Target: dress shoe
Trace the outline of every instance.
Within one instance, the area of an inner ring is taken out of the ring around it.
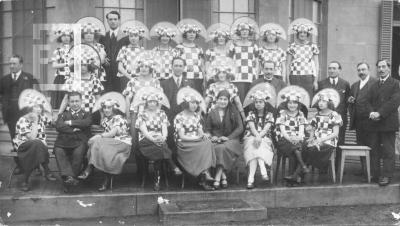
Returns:
[[[199,185],[206,191],[214,191],[215,189],[215,188],[209,185],[205,182],[200,182]]]
[[[89,177],[90,173],[88,170],[86,170],[82,172],[77,178],[83,180],[87,179]]]
[[[70,186],[75,186],[80,182],[71,176],[67,176],[66,181],[65,179],[64,183]]]
[[[226,179],[222,179],[221,182],[221,187],[222,189],[226,189],[228,186],[227,179],[225,178]]]
[[[379,180],[379,186],[386,186],[390,184],[390,178],[388,177],[381,177]]]
[[[255,187],[254,182],[249,182],[246,187],[248,189],[253,189]]]
[[[213,186],[216,190],[220,188],[220,182],[218,181],[214,181],[213,184]]]
[[[177,176],[182,175],[182,171],[177,167],[175,169],[174,167],[174,171],[173,169],[175,175]]]
[[[108,190],[110,183],[110,179],[107,177],[102,184],[98,190],[100,192],[102,192]]]
[[[46,173],[44,177],[45,177],[46,180],[51,181],[56,181],[57,180],[56,177],[55,177],[50,173]]]

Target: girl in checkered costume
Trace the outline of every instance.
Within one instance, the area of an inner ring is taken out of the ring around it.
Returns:
[[[231,81],[234,77],[234,73],[235,67],[234,63],[230,58],[226,57],[221,57],[220,61],[215,61],[211,64],[210,68],[212,77],[214,77],[216,82],[211,84],[205,93],[206,93],[205,101],[207,108],[210,104],[209,110],[211,110],[215,107],[217,99],[217,95],[218,95],[220,91],[225,90],[229,92],[230,96],[230,101],[235,104],[241,115],[244,120],[245,117],[243,107],[238,94],[238,90],[236,86]]]
[[[16,135],[13,141],[14,146],[16,147],[18,156],[18,161],[24,173],[24,182],[22,183],[21,190],[26,191],[30,190],[29,178],[33,170],[41,165],[45,172],[45,179],[53,181],[57,179],[50,173],[48,166],[49,160],[48,146],[47,147],[45,130],[47,126],[51,124],[51,120],[44,114],[44,102],[48,102],[43,98],[35,98],[40,95],[33,94],[31,97],[31,101],[24,105],[21,111],[23,116],[17,121],[16,128]]]
[[[99,61],[101,62],[95,64],[100,66],[97,69],[96,67],[96,71],[100,80],[101,81],[105,81],[106,74],[105,71],[104,67],[102,65],[107,62],[106,61],[106,54],[104,46],[96,41],[96,37],[98,36],[101,29],[94,24],[92,23],[84,23],[86,24],[82,24],[82,31],[81,29],[82,35],[82,43],[89,45],[95,49],[98,53],[100,57]]]
[[[128,35],[130,43],[126,46],[123,46],[119,51],[116,60],[118,63],[118,72],[116,76],[121,77],[125,76],[129,81],[132,77],[136,77],[137,73],[131,68],[131,64],[134,60],[140,53],[144,51],[144,49],[139,43],[144,37],[145,33],[145,29],[139,26],[134,26],[136,27],[130,26],[132,27],[126,27],[123,32]]]
[[[253,93],[249,94],[254,103],[254,108],[249,113],[246,119],[247,126],[246,127],[244,139],[244,158],[246,163],[249,167],[249,171],[247,187],[249,189],[254,188],[254,177],[258,164],[263,180],[269,181],[269,177],[265,165],[272,167],[272,160],[274,155],[273,150],[270,131],[271,127],[274,123],[273,113],[267,111],[266,104],[271,95],[266,92],[258,90]]]
[[[229,56],[235,61],[236,67],[236,75],[233,81],[236,85],[239,91],[240,100],[243,101],[245,96],[249,89],[251,84],[256,78],[258,74],[258,61],[259,47],[255,43],[251,41],[252,37],[256,38],[258,29],[257,25],[252,19],[248,18],[239,18],[232,26],[233,32],[236,36],[237,40],[229,46]],[[244,19],[243,23],[240,19]]]
[[[333,109],[338,106],[340,99],[339,94],[333,95],[326,91],[329,89],[325,89],[317,93],[313,99],[313,103],[315,103],[318,110],[318,112],[315,117],[311,121],[311,125],[313,128],[314,132],[310,138],[307,142],[307,146],[303,152],[304,160],[307,164],[312,166],[321,170],[327,168],[329,164],[329,160],[333,152],[335,152],[337,145],[339,129],[343,122],[342,121],[341,115],[334,111]]]
[[[168,134],[168,126],[170,126],[167,116],[164,111],[160,109],[161,105],[162,95],[155,93],[150,93],[144,97],[145,105],[143,112],[139,113],[136,122],[136,128],[139,129],[139,150],[141,159],[145,161],[154,161],[155,171],[155,178],[154,190],[158,191],[160,187],[160,173],[162,161],[166,160],[177,176],[182,174],[182,173],[173,161],[172,158],[172,151],[168,147],[166,141]]]
[[[178,56],[185,60],[185,69],[184,69],[187,79],[192,82],[193,86],[192,87],[200,93],[203,93],[203,81],[204,77],[203,66],[204,54],[202,48],[196,45],[195,40],[199,38],[205,31],[204,27],[198,21],[192,20],[183,20],[178,23],[178,28],[180,32],[183,39],[182,43],[177,45],[174,50]]]
[[[297,85],[302,87],[307,90],[310,96],[313,96],[313,91],[318,89],[317,85],[319,72],[319,63],[318,58],[319,50],[316,44],[310,42],[308,38],[312,35],[317,35],[317,30],[315,25],[310,21],[306,19],[297,19],[290,24],[289,28],[289,32],[296,34],[296,41],[290,44],[287,50],[288,56],[288,65],[289,65],[287,74],[291,85]]]
[[[300,94],[295,91],[291,91],[285,94],[284,93],[285,103],[284,101],[285,108],[279,112],[275,123],[276,129],[276,133],[277,147],[279,152],[284,156],[295,157],[298,163],[298,167],[294,173],[290,176],[283,178],[287,181],[296,183],[300,181],[300,176],[299,178],[301,172],[308,173],[309,171],[304,162],[301,151],[302,147],[305,137],[305,125],[308,123],[303,113],[299,110],[300,106]]]
[[[214,61],[216,64],[220,63],[215,61],[219,61],[222,57],[227,57],[229,52],[228,43],[230,39],[230,27],[227,25],[222,23],[218,23],[210,26],[207,30],[208,37],[208,41],[213,41],[214,47],[207,49],[205,53],[205,66],[207,75],[208,85],[207,87],[215,81],[215,77],[211,75],[212,73],[211,65]]]
[[[68,54],[71,46],[71,42],[73,41],[73,36],[72,29],[66,26],[63,26],[58,28],[55,32],[56,40],[59,45],[53,53],[52,63],[52,67],[56,70],[55,75],[54,84],[64,84],[66,79],[70,76],[70,69],[69,58]],[[55,91],[52,95],[51,100],[51,104],[53,109],[58,109],[60,106],[63,98],[66,92],[60,91]]]
[[[168,22],[160,22],[153,26],[150,32],[150,35],[157,38],[159,42],[158,46],[154,47],[153,51],[157,53],[160,58],[161,62],[160,63],[159,68],[155,74],[155,78],[163,80],[170,78],[172,75],[172,61],[174,54],[173,48],[170,44],[172,40],[176,37],[178,31],[175,25]]]
[[[214,181],[209,172],[210,167],[215,167],[216,159],[213,145],[209,138],[208,134],[204,133],[200,111],[201,96],[198,97],[192,93],[183,97],[183,111],[176,116],[174,120],[175,135],[177,147],[177,159],[181,166],[191,175],[199,178],[199,185],[205,190],[215,190],[209,183]]]
[[[98,190],[100,191],[104,191],[108,189],[113,175],[120,174],[125,163],[129,157],[131,152],[131,138],[129,135],[129,128],[126,120],[122,112],[124,111],[121,107],[120,101],[121,102],[125,101],[123,97],[117,98],[103,98],[103,95],[99,100],[101,108],[100,110],[104,117],[101,122],[101,126],[104,130],[104,132],[96,135],[89,139],[88,143],[89,145],[89,149],[87,154],[88,160],[88,165],[82,174],[77,177],[80,179],[86,179],[93,170],[94,167],[103,172],[105,176],[102,184]]]
[[[286,53],[283,49],[278,46],[279,40],[282,39],[286,40],[286,36],[285,32],[281,26],[277,24],[269,23],[264,25],[260,28],[260,32],[262,37],[262,46],[259,50],[259,57],[262,66],[264,62],[270,61],[274,62],[275,66],[275,71],[274,76],[279,79],[286,81]]]

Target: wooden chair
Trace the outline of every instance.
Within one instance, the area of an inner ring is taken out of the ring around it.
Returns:
[[[340,161],[339,176],[340,184],[342,184],[343,175],[345,162],[346,156],[357,156],[361,158],[365,158],[367,175],[367,180],[369,184],[371,179],[370,176],[370,152],[371,148],[367,146],[354,146],[342,145],[338,147],[342,150],[342,152]],[[361,160],[361,164],[363,163]]]

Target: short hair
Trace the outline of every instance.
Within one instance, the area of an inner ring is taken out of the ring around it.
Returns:
[[[82,98],[82,94],[80,92],[72,91],[74,92],[69,92],[68,95],[68,99],[69,101],[70,97],[75,96],[79,96],[80,98],[81,100]]]
[[[11,55],[13,56],[9,59],[14,58],[16,58],[20,61],[18,62],[22,64],[23,62],[23,57],[17,54],[13,54],[15,55]]]
[[[339,64],[341,63],[335,60],[331,61],[330,61],[328,65],[333,64],[331,63],[336,63],[338,65],[338,69],[340,69],[341,71],[342,67],[341,64]]]
[[[376,62],[376,65],[377,67],[380,62],[385,62],[388,67],[390,68],[391,66],[391,64],[389,60],[385,59],[381,59]]]
[[[115,11],[110,11],[110,12],[106,14],[106,18],[108,19],[109,14],[112,14],[117,15],[119,20],[120,20],[121,17],[119,12]]]
[[[275,69],[275,65],[276,66],[274,61],[270,60],[265,60],[267,61],[263,61],[261,64],[263,70],[265,65],[265,64],[270,63],[272,63]]]
[[[171,65],[173,65],[176,60],[181,60],[182,61],[184,66],[186,66],[186,62],[183,58],[179,56],[175,56],[175,58],[174,56],[171,62]]]
[[[71,35],[62,35],[60,36],[56,39],[57,44],[58,43],[62,43],[62,37],[65,36],[69,36],[70,38],[70,43],[73,42],[73,36]]]
[[[369,70],[370,68],[370,67],[368,63],[366,62],[359,62],[356,67],[357,68],[362,65],[365,64]]]

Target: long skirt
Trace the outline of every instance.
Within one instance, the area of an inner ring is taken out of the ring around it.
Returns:
[[[185,170],[187,172],[193,176],[197,177],[204,171],[212,167],[215,167],[216,162],[216,158],[215,154],[214,147],[211,141],[205,139],[198,141],[177,141],[177,159],[180,164]]]
[[[139,141],[139,150],[140,152],[146,159],[154,161],[165,159],[170,159],[172,155],[172,152],[168,147],[167,143],[165,142],[160,146],[158,145],[146,138],[143,138],[143,139]]]
[[[53,91],[51,95],[51,105],[53,109],[59,109],[63,99],[66,93],[65,91]],[[53,83],[57,85],[60,85],[65,83],[65,76],[61,75],[56,75],[56,76]]]
[[[216,161],[216,165],[218,166],[222,166],[226,171],[230,171],[232,167],[234,162],[239,156],[242,152],[242,146],[239,141],[240,140],[234,139],[230,140],[229,140],[222,143],[215,143],[214,145],[215,149]]]
[[[329,166],[329,160],[331,155],[333,151],[335,151],[336,147],[329,145],[324,144],[318,148],[315,146],[310,147],[306,147],[303,149],[302,156],[305,163],[319,169],[327,169],[325,168]]]
[[[277,141],[276,146],[277,148],[280,153],[281,154],[285,156],[292,156],[296,150],[302,150],[303,144],[301,143],[296,144],[296,145],[290,142],[284,138],[281,138]]]
[[[33,140],[30,140],[23,143],[18,147],[17,153],[19,162],[21,167],[24,171],[25,173],[29,173],[30,172],[34,169],[41,164],[49,162],[49,158],[48,147],[41,141],[37,139]]]
[[[113,138],[97,138],[93,142],[89,144],[89,148],[88,153],[89,164],[91,164],[98,169],[104,172],[112,174],[120,174],[124,165],[125,161],[129,158],[131,151],[131,146],[123,142]]]
[[[251,160],[259,158],[263,160],[268,166],[272,165],[273,156],[274,154],[272,148],[272,142],[269,138],[265,137],[261,139],[261,142],[259,147],[257,148],[253,145],[255,138],[254,136],[246,136],[244,139],[244,157],[246,164],[247,165]]]
[[[310,98],[312,98],[314,93],[314,89],[313,85],[314,79],[315,79],[313,75],[290,75],[289,78],[290,84],[299,86],[305,89],[309,94]],[[309,107],[308,105],[307,107]]]

